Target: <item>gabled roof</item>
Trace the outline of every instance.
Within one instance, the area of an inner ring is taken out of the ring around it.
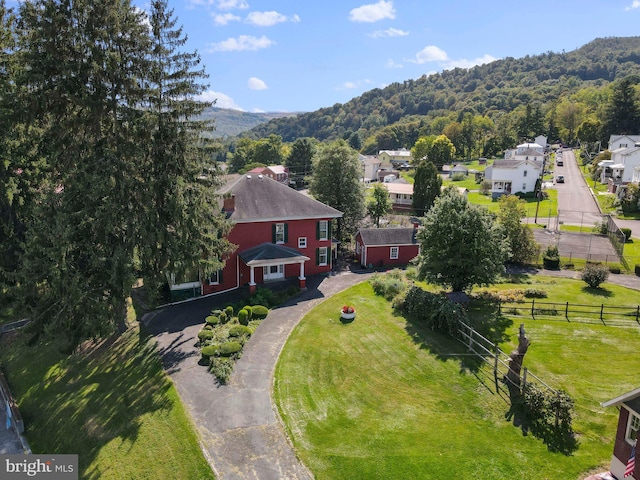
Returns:
[[[637,413],[640,413],[640,387],[633,390],[611,400],[600,404],[604,407],[615,406],[627,405],[628,406]]]
[[[360,229],[358,233],[361,235],[362,241],[365,246],[373,246],[392,245],[396,246],[403,245],[413,245],[417,244],[416,235],[416,229],[412,227],[404,227],[400,228],[374,228]]]
[[[308,261],[310,259],[293,248],[282,245],[266,242],[243,251],[239,255],[242,260],[248,265],[262,265],[274,262],[272,260],[278,260],[284,263],[292,263],[304,261]]]
[[[539,162],[533,160],[513,159],[496,159],[493,164],[494,169],[514,169],[520,166],[525,164],[529,164],[536,168],[541,168],[542,164]]]
[[[404,148],[403,148],[399,150],[381,150],[380,149],[379,154],[386,153],[391,156],[404,156],[409,157],[411,154],[410,150],[408,150]]]
[[[273,165],[266,167],[272,172],[275,174],[286,174],[288,171],[287,167],[286,167],[282,165]]]
[[[522,155],[529,156],[544,156],[544,154],[538,151],[531,148],[526,148],[528,149],[523,150],[516,154],[518,156],[524,156]]]
[[[268,177],[260,175],[244,175],[220,188],[218,193],[222,195],[227,194],[234,194],[234,208],[229,217],[231,221],[238,223],[246,223],[260,221],[318,219],[338,218],[342,216],[341,212]]]
[[[383,183],[383,187],[384,185],[390,193],[399,194],[406,194],[413,195],[413,184],[401,182],[386,182],[388,183]]]

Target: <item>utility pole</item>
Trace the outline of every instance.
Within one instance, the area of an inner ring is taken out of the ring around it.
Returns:
[[[541,169],[540,179],[539,177],[540,183],[539,188],[537,194],[537,202],[535,216],[534,223],[537,224],[538,213],[539,211],[539,207],[542,195],[542,190],[544,179],[544,175],[547,156],[547,154],[546,153],[543,157],[542,170]]]

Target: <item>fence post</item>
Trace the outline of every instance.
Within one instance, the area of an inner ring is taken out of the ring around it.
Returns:
[[[565,310],[565,317],[568,321],[568,315],[569,303],[567,300]]]
[[[499,348],[498,350],[497,344],[495,349],[494,356],[494,380],[496,389],[496,393],[499,393],[498,372],[498,354]]]
[[[600,319],[604,325],[603,316],[604,304],[601,304],[600,317]]]
[[[535,318],[534,313],[535,299],[532,299],[531,314],[532,318]]]
[[[636,322],[640,324],[640,305],[638,305],[636,311]]]
[[[498,300],[498,315],[501,315],[501,300]]]

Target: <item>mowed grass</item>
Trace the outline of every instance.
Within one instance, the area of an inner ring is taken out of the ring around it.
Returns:
[[[566,389],[576,402],[575,430],[579,433],[580,448],[570,456],[549,452],[541,440],[525,434],[504,417],[509,407],[504,397],[496,394],[490,367],[464,368],[473,364],[463,345],[447,336],[423,329],[394,314],[388,301],[374,295],[369,283],[362,283],[326,301],[307,314],[289,338],[276,367],[275,401],[299,456],[318,479],[403,479],[407,478],[438,479],[488,478],[495,479],[578,479],[583,473],[598,468],[606,469],[611,456],[618,410],[601,408],[600,403],[638,386],[630,373],[637,369],[638,328],[620,329],[595,325],[571,324],[555,321],[524,321],[532,343],[524,364],[552,386]],[[520,321],[506,318],[500,322],[501,336],[508,341],[501,348],[508,352],[514,348]],[[346,303],[356,306],[357,316],[353,323],[341,324],[338,309]],[[561,296],[564,283],[553,283]]]
[[[140,332],[136,325],[120,336],[105,340],[101,345],[69,357],[59,353],[56,342],[52,340],[36,347],[26,347],[24,333],[7,335],[2,338],[1,361],[25,422],[27,438],[34,453],[71,453],[79,455],[80,479],[211,479],[215,478],[200,448],[196,431],[179,398],[175,388],[162,369],[153,339]]]
[[[526,217],[535,217],[537,208],[539,218],[555,217],[557,214],[557,191],[554,189],[546,189],[545,191],[548,195],[547,199],[540,201],[539,207],[537,200],[532,198],[523,199],[526,201]],[[499,201],[492,199],[491,195],[484,195],[476,191],[468,192],[468,199],[469,203],[480,205],[486,207],[490,212],[497,213],[499,210]]]

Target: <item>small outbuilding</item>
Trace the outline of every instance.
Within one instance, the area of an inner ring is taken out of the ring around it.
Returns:
[[[419,245],[416,238],[417,226],[413,227],[379,228],[372,228],[360,229],[356,235],[356,255],[361,265],[374,267],[391,266],[402,266],[406,265],[419,254]]]
[[[622,478],[640,480],[640,470],[635,463],[636,444],[640,427],[640,387],[636,389],[624,394],[609,401],[602,403],[603,407],[615,406],[619,408],[619,416],[613,454],[610,469],[611,474],[616,478],[622,480]]]

